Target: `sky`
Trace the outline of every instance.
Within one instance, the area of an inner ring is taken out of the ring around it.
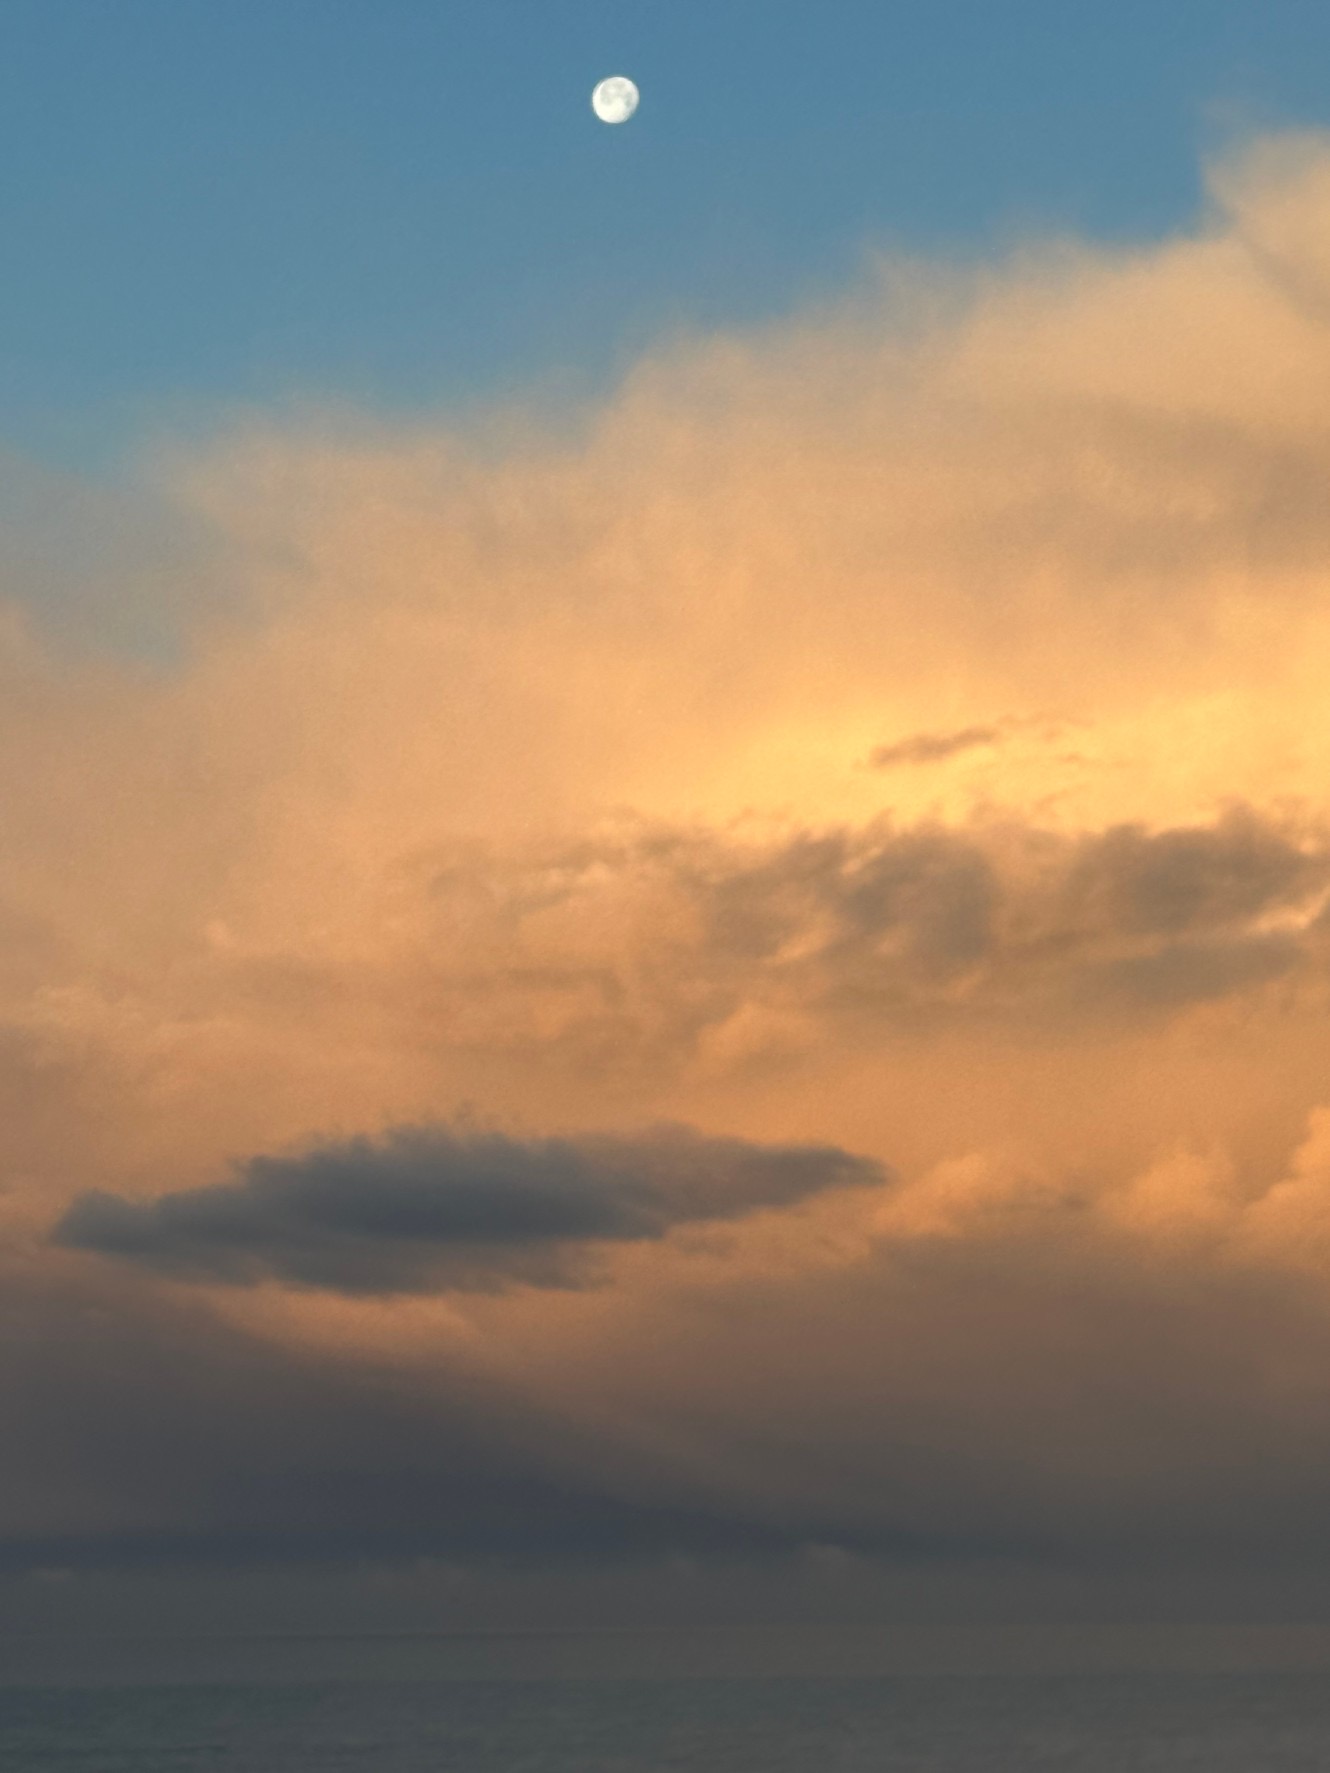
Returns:
[[[237,409],[331,402],[415,415],[499,395],[603,396],[638,353],[672,330],[753,323],[835,294],[884,246],[969,254],[1048,230],[1137,239],[1190,223],[1201,191],[1197,150],[1239,129],[1321,119],[1330,23],[1317,0],[1180,0],[1073,9],[1057,0],[947,0],[925,7],[888,0],[731,0],[719,7],[702,0],[383,0],[6,0],[0,76],[0,222],[8,247],[0,310],[0,438],[57,464],[104,469],[153,437],[211,424]],[[631,69],[647,96],[633,127],[606,139],[587,128],[589,83],[615,68]]]
[[[633,6],[40,5],[7,10],[0,570],[0,1414],[0,1630],[170,1623],[449,1629],[730,1619],[1324,1619],[1330,1599],[1330,1023],[1330,620],[1323,587],[1330,532],[1330,130],[1308,78],[1329,28],[1309,6],[1122,8],[870,8]],[[590,87],[616,70],[640,81],[642,110],[620,129],[591,116]]]

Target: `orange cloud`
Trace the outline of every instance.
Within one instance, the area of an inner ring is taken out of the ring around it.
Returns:
[[[1175,1508],[1184,1453],[1157,1413],[1204,1382],[1206,1336],[1235,1363],[1233,1385],[1200,1392],[1201,1449],[1260,1419],[1267,1372],[1319,1313],[1330,1266],[1324,1223],[1330,781],[1327,446],[1330,143],[1303,136],[1259,143],[1212,170],[1209,211],[1193,235],[1127,251],[1056,243],[968,273],[892,264],[841,308],[744,336],[689,341],[641,362],[612,400],[564,428],[253,424],[152,464],[153,489],[106,579],[82,568],[55,624],[15,555],[0,642],[0,747],[7,783],[0,867],[0,1092],[8,1129],[0,1215],[12,1261],[73,1289],[98,1263],[45,1241],[75,1195],[195,1198],[238,1165],[288,1162],[399,1126],[476,1125],[510,1141],[631,1134],[668,1119],[715,1139],[835,1147],[900,1173],[895,1186],[821,1193],[717,1225],[683,1217],[613,1256],[594,1296],[519,1289],[434,1309],[261,1289],[190,1303],[232,1333],[353,1360],[357,1342],[407,1369],[443,1347],[570,1421],[591,1421],[639,1477],[665,1445],[680,1488],[770,1522],[799,1498],[804,1525],[935,1527],[936,1443],[996,1461],[994,1532],[1019,1529],[1044,1476],[1070,1523]],[[139,562],[136,618],[156,648],[70,644]],[[1140,1412],[1099,1431],[1073,1399],[1116,1355]],[[1002,1420],[966,1428],[998,1364],[1011,1371]],[[734,1347],[708,1367],[700,1321],[736,1325]],[[946,1482],[951,1532],[975,1505],[958,1466]],[[1252,1300],[1262,1286],[1296,1289],[1265,1321]],[[1305,1406],[1301,1393],[1277,1425],[1291,1448]],[[1147,1321],[1169,1352],[1161,1377],[1144,1342]],[[1233,1496],[1267,1494],[1246,1466]],[[866,1410],[905,1426],[860,1433]],[[141,1286],[183,1311],[172,1281]]]

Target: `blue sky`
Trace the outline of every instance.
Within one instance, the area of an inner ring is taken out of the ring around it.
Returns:
[[[1196,210],[1199,154],[1223,135],[1275,122],[1318,122],[1329,116],[1330,9],[1311,0],[1129,0],[1098,9],[1056,0],[944,0],[930,5],[841,0],[4,0],[0,92],[0,443],[53,463],[104,463],[159,429],[204,424],[219,411],[315,398],[411,413],[538,385],[577,389],[601,385],[646,341],[671,327],[761,319],[846,282],[875,244],[966,251],[1032,231],[1071,228],[1113,238],[1161,234]],[[613,70],[633,74],[645,94],[638,118],[623,130],[597,125],[586,104],[591,84]]]

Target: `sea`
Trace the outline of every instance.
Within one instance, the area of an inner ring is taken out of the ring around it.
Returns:
[[[1251,1632],[1097,1631],[847,1634],[813,1643],[754,1633],[505,1634],[487,1637],[6,1640],[0,1643],[0,1767],[7,1773],[545,1773],[1057,1773],[1321,1773],[1330,1771],[1330,1637],[1316,1628]]]

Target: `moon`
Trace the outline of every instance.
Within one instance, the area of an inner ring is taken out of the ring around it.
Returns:
[[[638,88],[633,81],[625,76],[615,75],[600,81],[593,91],[591,102],[597,118],[608,124],[621,124],[630,119],[638,107],[640,96]]]

